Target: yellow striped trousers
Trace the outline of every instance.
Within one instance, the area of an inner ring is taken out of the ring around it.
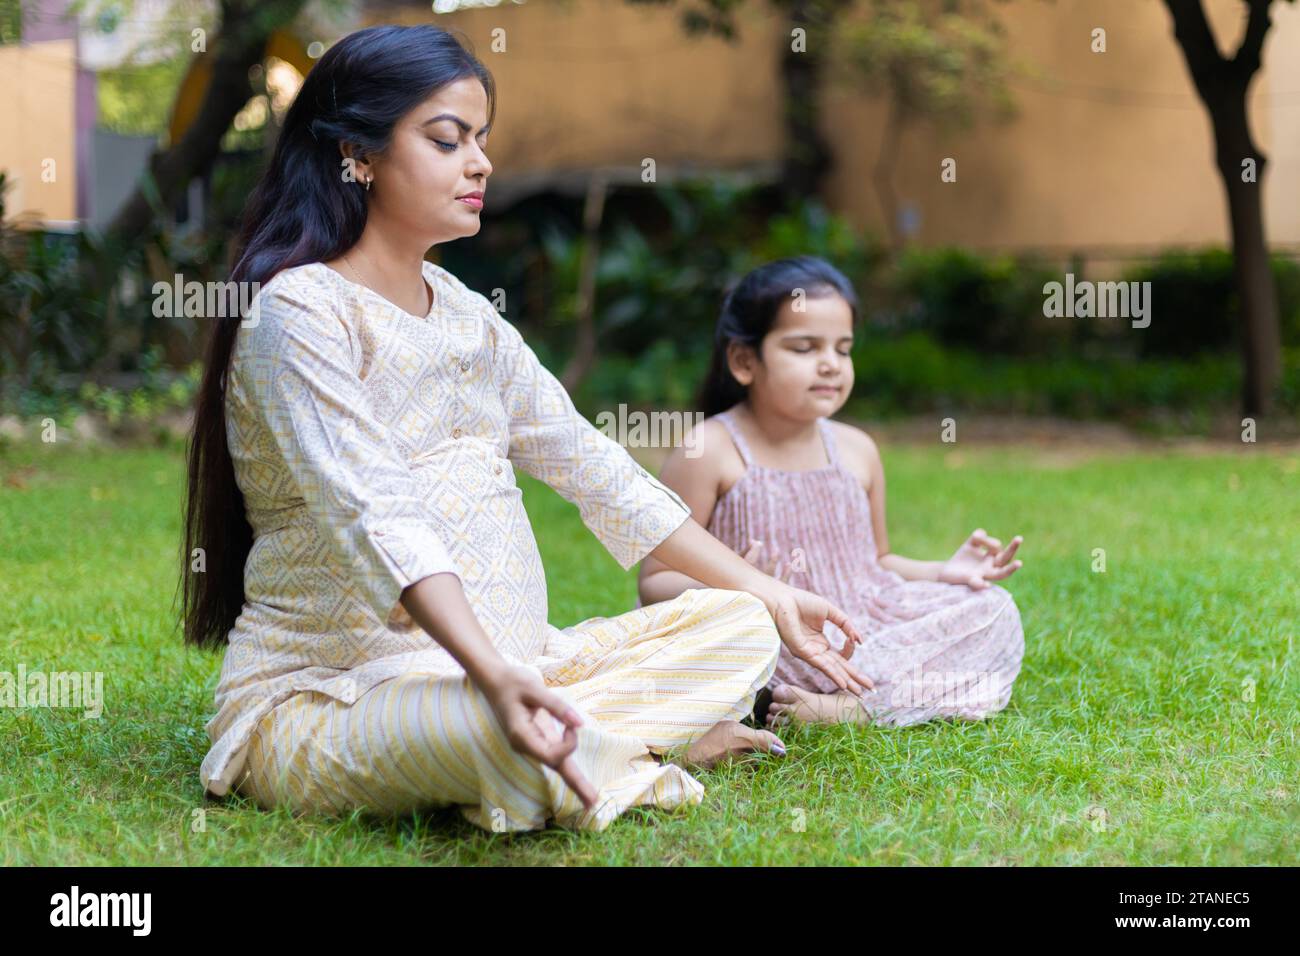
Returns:
[[[600,795],[590,812],[554,771],[514,751],[486,698],[463,674],[412,673],[377,684],[350,705],[320,692],[304,691],[277,706],[262,719],[251,739],[241,791],[262,807],[287,805],[297,812],[346,813],[357,809],[384,816],[455,804],[472,824],[498,832],[542,828],[550,820],[569,828],[601,830],[632,805],[672,807],[701,802],[704,787],[679,766],[659,762],[654,755],[690,742],[724,719],[739,720],[750,712],[756,693],[772,676],[780,646],[778,631],[764,605],[748,592],[691,588],[675,599],[610,617],[594,617],[559,632],[567,643],[564,656],[533,662],[545,682],[584,716],[574,759]]]

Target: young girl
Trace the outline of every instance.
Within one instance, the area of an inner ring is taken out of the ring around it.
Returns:
[[[696,521],[733,549],[782,579],[790,579],[846,609],[865,639],[859,646],[844,645],[853,663],[873,680],[875,691],[860,698],[842,693],[820,674],[784,652],[777,665],[766,719],[770,727],[789,719],[812,722],[852,721],[904,725],[941,717],[979,719],[1006,706],[1021,664],[1024,642],[1019,612],[1009,592],[991,582],[1006,578],[1023,564],[1013,559],[1023,539],[1018,535],[1005,545],[979,528],[945,562],[916,560],[891,553],[886,527],[885,476],[877,446],[865,432],[829,419],[847,401],[855,373],[849,356],[859,304],[846,277],[819,258],[800,257],[770,263],[748,274],[726,297],[717,329],[712,364],[699,401],[707,418],[695,431],[695,457],[675,449],[662,468],[661,479],[687,502]],[[650,557],[641,565],[639,589],[643,607],[701,585]]]
[[[558,382],[489,302],[423,256],[432,245],[477,233],[491,165],[484,151],[495,108],[491,76],[451,35],[431,26],[362,29],[330,48],[306,77],[248,209],[232,280],[261,286],[250,315],[214,321],[190,453],[183,590],[187,641],[226,648],[200,779],[211,795],[240,791],[260,805],[305,811],[398,813],[454,804],[475,824],[497,831],[539,828],[547,822],[599,830],[631,805],[696,803],[703,788],[687,771],[745,752],[785,752],[774,733],[740,725],[783,646],[845,692],[862,693],[870,684],[823,636],[829,622],[858,640],[845,614],[824,599],[765,576],[690,521],[686,505],[579,414]],[[547,482],[579,507],[583,521],[626,570],[648,553],[708,586],[666,604],[558,629],[548,623],[545,577],[513,468]],[[659,759],[680,748],[679,764]]]

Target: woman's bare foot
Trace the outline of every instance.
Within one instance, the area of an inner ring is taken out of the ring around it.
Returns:
[[[677,761],[684,769],[709,769],[742,754],[760,752],[770,752],[781,756],[785,755],[785,746],[773,732],[747,727],[733,720],[724,720],[717,723],[703,735],[690,743],[684,755]]]
[[[787,684],[782,684],[773,689],[772,700],[767,717],[767,725],[772,728],[788,721],[808,723],[853,723],[866,724],[871,722],[870,715],[854,695],[844,692],[821,694],[809,691]]]

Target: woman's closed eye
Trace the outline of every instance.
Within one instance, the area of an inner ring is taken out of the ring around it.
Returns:
[[[431,137],[431,139],[441,150],[448,152],[452,152],[459,148],[459,144],[446,142]],[[486,142],[479,142],[480,149],[486,152]]]

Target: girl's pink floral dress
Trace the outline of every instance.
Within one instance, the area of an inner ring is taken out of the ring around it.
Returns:
[[[1022,663],[1024,640],[1020,614],[1011,594],[998,584],[977,592],[965,585],[909,580],[879,565],[867,494],[854,473],[841,462],[831,427],[824,417],[818,423],[830,465],[811,471],[785,471],[757,465],[732,416],[734,408],[715,416],[728,430],[748,470],[716,504],[707,530],[742,555],[753,539],[765,543],[759,560],[766,562],[777,554],[791,570],[785,580],[827,598],[848,613],[865,640],[854,652],[852,663],[874,680],[876,691],[866,695],[871,719],[880,724],[909,725],[940,717],[979,719],[1006,707]],[[770,687],[786,683],[825,694],[837,690],[827,677],[791,655],[783,646]],[[828,622],[826,636],[839,647],[844,637]]]

